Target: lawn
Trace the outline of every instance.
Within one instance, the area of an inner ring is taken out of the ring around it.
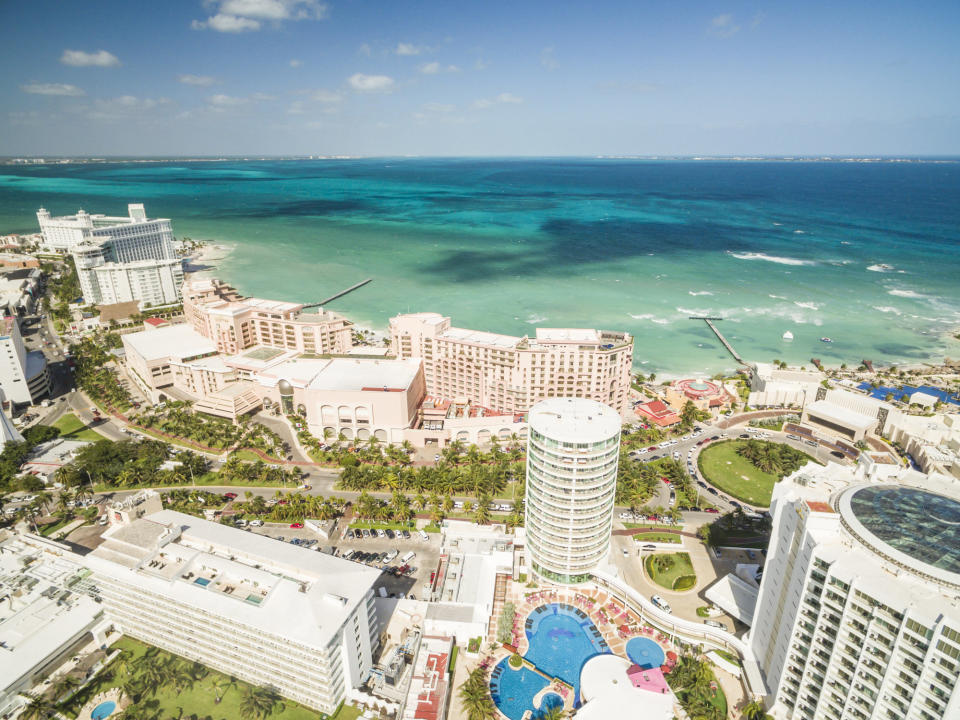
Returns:
[[[191,688],[178,691],[172,687],[160,686],[155,694],[140,700],[161,718],[196,715],[200,717],[210,717],[214,720],[235,720],[241,716],[239,711],[242,689],[247,684],[240,681],[225,689],[221,703],[215,703],[215,692],[212,687],[214,680],[228,680],[226,676],[211,669],[208,674]],[[114,678],[109,667],[103,671],[82,691],[68,701],[63,709],[67,715],[74,718],[87,699],[100,692],[118,686],[123,678],[122,671],[118,673],[120,679]],[[271,720],[319,720],[323,715],[284,698],[281,706],[269,716]],[[123,637],[112,646],[133,654],[134,660],[142,656],[150,646],[129,637]],[[350,712],[354,708],[344,708],[334,716],[341,720],[353,720],[357,715]],[[155,662],[164,663],[174,656],[161,650]]]
[[[95,442],[106,438],[87,426],[73,413],[67,413],[54,422],[52,426],[59,429],[61,433],[61,437],[65,439]]]
[[[659,543],[669,543],[682,544],[681,538],[677,533],[642,532],[633,535],[634,540],[638,542]]]
[[[749,461],[737,454],[737,449],[743,445],[743,441],[733,440],[710,445],[700,453],[698,460],[699,469],[706,480],[720,490],[737,499],[758,507],[769,507],[773,489],[778,477],[761,471]]]
[[[680,552],[667,554],[663,553],[654,554],[647,557],[644,564],[648,575],[655,583],[669,590],[679,590],[688,589],[695,585],[696,577],[689,553]],[[657,562],[657,558],[669,558],[673,560],[669,567],[660,570]]]

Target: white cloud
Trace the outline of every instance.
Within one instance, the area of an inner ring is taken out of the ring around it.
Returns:
[[[372,47],[367,43],[362,43],[358,49],[358,53],[368,57],[372,56]]]
[[[510,93],[502,93],[492,99],[488,99],[484,98],[474,101],[473,106],[478,109],[486,109],[492,107],[497,104],[519,104],[523,103],[523,98]]]
[[[63,96],[76,97],[85,95],[85,92],[80,88],[71,84],[55,83],[36,83],[21,86],[22,91],[31,94],[54,96]]]
[[[215,0],[210,4],[218,11],[204,21],[194,20],[190,26],[196,30],[209,29],[220,32],[235,33],[260,30],[263,22],[278,24],[284,21],[297,21],[307,19],[319,20],[327,17],[329,7],[318,0],[219,0]]]
[[[304,101],[294,101],[288,106],[287,110],[287,114],[294,115],[305,114]]]
[[[433,62],[424,64],[420,68],[420,72],[424,74],[437,74],[441,72],[441,67],[439,62]]]
[[[396,54],[402,56],[413,56],[420,55],[425,49],[424,47],[415,45],[410,43],[399,42],[395,50]]]
[[[540,54],[540,61],[542,66],[548,70],[555,70],[559,66],[554,54],[554,48],[551,46],[543,49]]]
[[[177,78],[180,83],[193,86],[208,87],[215,84],[216,80],[214,77],[210,76],[187,74],[180,74]]]
[[[101,49],[96,52],[88,52],[77,50],[65,49],[60,59],[61,64],[77,67],[115,67],[121,65],[120,61],[116,56],[109,52]]]
[[[224,109],[242,106],[249,102],[249,98],[231,96],[224,94],[216,94],[209,97],[208,101],[211,106],[216,109]]]
[[[219,14],[209,17],[207,21],[202,21],[194,20],[191,25],[192,29],[197,30],[209,28],[218,32],[231,33],[242,33],[242,32],[259,30],[261,26],[260,22],[256,20],[230,15]]]
[[[349,78],[348,82],[355,90],[363,92],[383,92],[388,91],[394,86],[394,80],[390,77],[382,75],[368,75],[361,73],[356,73]]]
[[[489,63],[480,58],[475,61],[474,65],[474,69],[478,71],[482,71],[489,67]]]
[[[724,38],[730,37],[739,32],[740,26],[735,23],[734,18],[732,14],[722,14],[711,19],[708,30],[709,34],[719,37]]]
[[[291,59],[289,62],[289,66],[292,68],[297,68],[301,66],[302,66],[302,61],[298,59]]]

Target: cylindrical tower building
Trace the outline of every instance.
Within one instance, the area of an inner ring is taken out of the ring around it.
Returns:
[[[578,398],[551,398],[537,404],[530,410],[525,508],[526,514],[526,546],[531,568],[542,578],[553,582],[571,584],[589,580],[591,573],[607,556],[610,544],[619,454],[621,418],[615,410],[593,400]]]

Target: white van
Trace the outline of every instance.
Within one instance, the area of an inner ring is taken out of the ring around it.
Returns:
[[[657,607],[669,614],[672,613],[672,609],[668,603],[664,599],[658,595],[651,596],[651,602]]]
[[[418,532],[419,536],[422,541],[426,542],[430,539],[428,535],[424,530],[420,529]]]
[[[402,564],[407,564],[411,561],[416,557],[416,552],[410,551],[404,555],[401,559]]]
[[[381,598],[384,598],[388,597],[388,594],[385,587],[381,586],[378,590],[378,592]]]

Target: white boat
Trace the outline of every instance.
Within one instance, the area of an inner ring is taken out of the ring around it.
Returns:
[[[832,343],[833,341],[831,338],[827,337],[821,337],[820,340],[821,342],[828,343]]]
[[[783,341],[784,340],[791,341],[795,338],[792,332],[788,330],[788,331],[784,332],[782,336]]]

